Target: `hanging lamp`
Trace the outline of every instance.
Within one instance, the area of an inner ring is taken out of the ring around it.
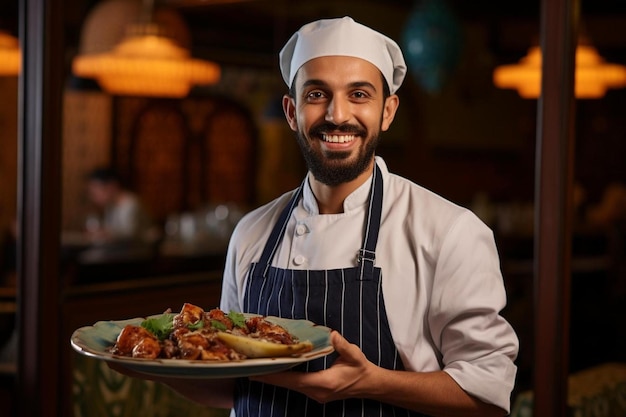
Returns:
[[[167,28],[153,20],[153,0],[143,0],[140,21],[127,25],[122,39],[110,50],[98,53],[89,53],[75,57],[72,64],[72,71],[76,76],[95,79],[103,90],[114,95],[143,96],[179,98],[187,95],[193,85],[207,85],[217,83],[220,77],[220,68],[216,63],[192,58],[189,51],[168,34]]]
[[[21,66],[21,54],[18,39],[4,31],[0,31],[0,76],[15,76],[19,74]]]
[[[442,0],[417,0],[414,5],[408,17],[404,27],[401,40],[410,73],[421,88],[429,94],[437,94],[441,92],[448,80],[457,68],[463,48],[462,41],[463,36],[460,22],[449,2]]]
[[[598,51],[584,38],[579,41],[575,55],[575,81],[574,92],[576,98],[589,99],[601,98],[609,88],[626,88],[626,66],[608,63],[600,56]],[[517,64],[503,65],[496,68],[493,73],[493,82],[497,87],[507,89],[516,89],[522,98],[538,98],[541,91],[541,73],[542,63],[541,50],[539,46],[534,46],[528,49],[527,55],[520,60]]]

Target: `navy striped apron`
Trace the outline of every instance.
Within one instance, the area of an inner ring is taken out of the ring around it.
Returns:
[[[370,361],[384,368],[398,370],[404,369],[390,332],[383,299],[381,283],[381,269],[375,266],[375,250],[378,237],[382,207],[383,184],[381,171],[376,165],[370,193],[368,213],[365,223],[363,246],[356,254],[358,261],[357,266],[343,269],[325,270],[300,270],[280,269],[271,266],[272,260],[280,244],[290,217],[302,194],[304,183],[299,188],[283,211],[267,242],[259,262],[253,264],[249,273],[244,298],[244,312],[278,316],[293,319],[307,319],[339,331],[350,342],[358,345]],[[350,399],[320,404],[297,392],[241,378],[237,382],[235,397],[235,409],[237,417],[299,417],[344,416],[348,417],[367,416],[418,416],[418,414],[373,400]],[[325,369],[331,365],[336,358],[336,353],[296,366],[293,370],[311,372]]]

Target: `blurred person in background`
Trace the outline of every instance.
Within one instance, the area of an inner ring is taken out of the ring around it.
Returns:
[[[151,227],[151,220],[136,194],[125,187],[116,171],[110,168],[97,168],[88,175],[87,189],[90,201],[98,208],[99,212],[97,216],[91,216],[87,221],[87,232],[94,242],[111,241],[140,240]]]
[[[107,167],[95,168],[87,177],[87,192],[90,200],[99,212],[89,215],[86,221],[86,231],[88,239],[93,244],[93,248],[81,254],[82,259],[127,254],[130,249],[142,247],[154,241],[154,227],[150,216],[137,195],[124,185],[119,175],[114,169]]]

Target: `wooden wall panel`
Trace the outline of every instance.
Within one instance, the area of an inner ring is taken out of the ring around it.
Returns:
[[[161,102],[157,101],[149,104],[135,117],[135,122],[130,150],[131,159],[130,184],[131,188],[136,191],[151,214],[157,220],[164,221],[169,214],[179,212],[186,209],[186,196],[188,188],[186,182],[187,176],[185,168],[187,164],[189,136],[184,116],[172,102]]]
[[[17,126],[18,110],[17,93],[17,77],[0,77],[0,127],[0,237],[8,229],[16,217],[17,197],[17,147],[18,139]]]
[[[80,231],[84,229],[84,222],[87,215],[92,208],[88,199],[86,191],[86,177],[90,171],[97,167],[109,165],[111,154],[111,131],[112,101],[111,96],[99,92],[74,90],[66,90],[64,94],[63,120],[62,201],[62,230]]]

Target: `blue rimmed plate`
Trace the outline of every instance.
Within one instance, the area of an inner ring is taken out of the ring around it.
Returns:
[[[249,359],[237,361],[209,361],[174,359],[139,359],[116,355],[107,351],[114,345],[118,335],[126,325],[139,325],[145,318],[137,318],[115,321],[100,321],[91,326],[86,326],[78,329],[71,335],[71,345],[77,352],[86,356],[120,364],[132,370],[156,376],[160,376],[184,378],[229,378],[249,376],[283,371],[305,362],[328,355],[334,350],[330,343],[330,329],[307,320],[293,320],[275,317],[266,318],[274,323],[282,326],[301,341],[309,340],[313,345],[312,351],[297,355],[286,357]]]

